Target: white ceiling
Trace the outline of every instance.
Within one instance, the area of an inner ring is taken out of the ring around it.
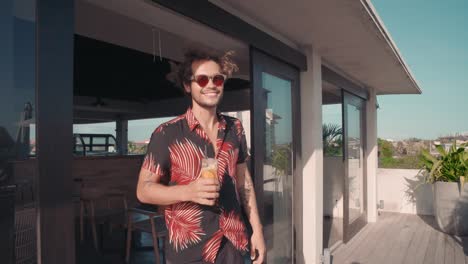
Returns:
[[[323,62],[335,70],[363,85],[376,89],[377,94],[405,94],[420,93],[420,89],[400,55],[395,45],[368,0],[293,0],[289,1],[279,0],[251,0],[247,1],[229,0],[209,0],[214,3],[296,49],[302,46],[311,46],[321,54]],[[201,24],[145,0],[76,0],[76,33],[89,37],[142,51],[151,54],[159,54],[159,38],[163,56],[181,62],[184,49],[193,46],[202,46],[220,52],[228,50],[235,50],[237,54],[236,58],[241,70],[236,77],[248,79],[249,74],[248,45]]]
[[[249,79],[249,52],[248,45],[227,36],[217,31],[170,11],[157,6],[148,1],[110,0],[75,0],[75,30],[77,34],[99,40],[141,51],[146,53],[159,55],[159,49],[163,57],[182,62],[184,51],[191,47],[199,47],[221,53],[231,49],[237,53],[234,58],[240,69],[234,77]]]
[[[285,43],[291,46],[311,46],[321,54],[323,60],[332,65],[357,81],[369,87],[375,88],[378,94],[405,94],[420,93],[420,89],[403,60],[369,0],[293,0],[289,1],[279,0],[251,0],[247,1],[229,0],[209,0],[219,6],[257,23],[257,27],[271,29],[270,34],[279,36],[278,39],[286,38]]]

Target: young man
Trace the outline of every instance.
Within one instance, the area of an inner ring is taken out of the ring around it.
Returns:
[[[181,64],[179,75],[186,93],[191,96],[192,104],[186,113],[160,126],[153,132],[146,156],[140,172],[137,188],[137,196],[140,201],[145,203],[165,206],[165,218],[168,231],[169,246],[166,246],[167,264],[202,263],[244,264],[243,255],[249,250],[254,264],[262,264],[265,258],[266,251],[262,227],[259,218],[252,179],[246,165],[248,157],[245,134],[240,121],[234,118],[222,115],[216,111],[223,95],[225,79],[238,67],[230,60],[229,53],[221,58],[201,51],[190,51],[185,56],[185,61]],[[207,179],[199,177],[202,158],[216,158],[218,163],[217,179]],[[248,239],[241,213],[242,206],[245,210],[253,231],[252,236]]]

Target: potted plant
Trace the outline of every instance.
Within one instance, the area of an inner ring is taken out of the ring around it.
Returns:
[[[434,215],[439,228],[446,233],[459,236],[468,236],[468,188],[465,188],[465,182],[468,177],[468,151],[466,150],[467,144],[463,144],[457,147],[455,142],[447,152],[441,145],[436,145],[436,149],[439,155],[433,156],[426,150],[422,150],[421,160],[424,164],[422,169],[426,177],[426,182],[433,184],[434,198]]]

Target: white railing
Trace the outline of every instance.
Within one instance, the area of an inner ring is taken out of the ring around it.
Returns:
[[[377,204],[383,199],[383,208],[379,210],[386,211],[424,215],[433,215],[433,196],[432,185],[424,183],[423,175],[418,175],[418,170],[410,169],[378,169],[377,171]]]

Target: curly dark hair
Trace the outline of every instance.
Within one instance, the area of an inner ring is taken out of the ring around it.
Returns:
[[[222,56],[217,55],[213,53],[207,51],[196,49],[190,49],[185,53],[184,57],[185,57],[184,61],[180,64],[179,69],[179,82],[182,88],[186,85],[190,84],[193,73],[192,68],[192,64],[197,61],[213,61],[218,64],[219,64],[222,72],[224,74],[228,77],[232,76],[232,72],[238,71],[237,65],[233,62],[231,58],[234,54],[234,51],[228,51]]]

